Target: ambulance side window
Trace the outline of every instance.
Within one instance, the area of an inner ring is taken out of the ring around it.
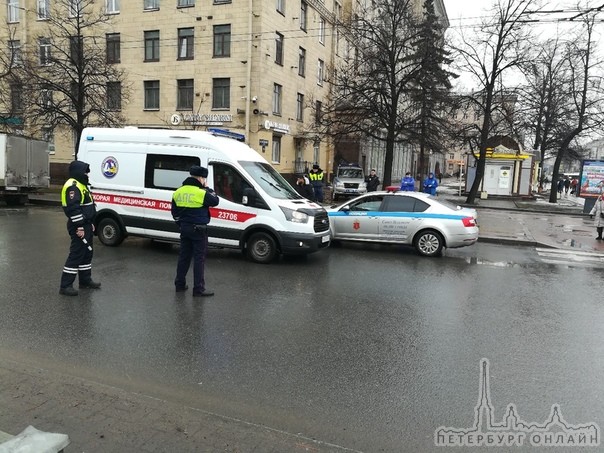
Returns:
[[[156,154],[147,154],[145,173],[145,187],[152,188],[175,190],[181,186],[183,181],[188,177],[191,166],[196,165],[200,165],[200,160],[198,157],[188,156],[162,155]]]
[[[242,203],[243,189],[251,187],[236,169],[228,165],[217,163],[213,163],[212,165],[214,177],[214,186],[213,188],[219,197],[240,204]]]

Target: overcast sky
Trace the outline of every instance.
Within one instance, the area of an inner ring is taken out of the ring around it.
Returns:
[[[538,9],[538,4],[543,5],[541,10],[548,13],[531,15],[530,19],[538,19],[541,23],[533,25],[533,30],[542,38],[549,35],[562,34],[569,32],[576,26],[577,22],[564,22],[559,20],[570,18],[577,15],[577,5],[578,1],[587,6],[602,6],[604,0],[541,0],[540,2],[536,1],[534,9]],[[481,19],[490,14],[492,7],[499,0],[444,0],[445,7],[450,24],[449,31],[454,34],[461,27],[467,28],[481,23]],[[465,74],[460,74],[460,78],[454,83],[461,90],[471,88],[474,84],[469,76]],[[604,33],[604,21],[600,26],[596,27],[596,33],[600,36],[599,43],[600,51],[604,51],[604,41],[602,37]],[[604,20],[604,10],[600,18]]]

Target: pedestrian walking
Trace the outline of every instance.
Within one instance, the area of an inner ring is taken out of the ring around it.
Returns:
[[[310,181],[314,191],[316,201],[322,203],[324,199],[323,189],[324,181],[324,171],[320,168],[318,164],[314,164],[309,174]]]
[[[400,189],[402,191],[414,191],[415,189],[415,181],[410,172],[407,172],[404,178],[402,179]]]
[[[597,231],[597,235],[596,240],[603,240],[604,222],[604,193],[598,197],[598,198],[594,206],[590,212],[590,217],[595,220],[593,221]]]
[[[569,177],[567,175],[564,180],[564,187],[565,197],[568,197],[569,189],[570,191],[571,182]]]
[[[576,197],[577,195],[578,180],[575,178],[574,178],[571,180],[571,191],[570,193],[575,195]]]
[[[89,187],[89,176],[90,168],[88,164],[82,161],[72,161],[69,166],[69,178],[64,184],[61,195],[62,206],[67,218],[67,229],[71,240],[70,249],[62,273],[59,293],[68,296],[78,296],[78,291],[73,286],[77,275],[79,282],[79,288],[99,289],[101,284],[92,280],[91,274],[92,270],[94,222],[96,210],[92,194]]]
[[[442,179],[443,175],[441,171],[440,173],[439,171],[438,178],[439,185],[442,184]]]
[[[563,192],[564,184],[564,180],[561,178],[560,177],[557,183],[557,189],[559,197],[561,197]]]
[[[369,176],[367,176],[365,180],[367,189],[367,192],[371,192],[376,191],[380,183],[379,177],[377,176],[376,171],[375,169],[371,169]]]
[[[180,247],[175,282],[175,292],[187,291],[186,276],[193,258],[193,296],[213,296],[214,292],[206,288],[204,276],[208,242],[207,226],[211,217],[209,207],[218,206],[219,198],[212,189],[206,186],[208,169],[197,165],[191,167],[189,172],[190,176],[184,180],[182,186],[174,192],[172,199],[171,213],[180,230]]]
[[[424,180],[423,184],[424,192],[432,195],[436,195],[436,189],[438,186],[438,182],[435,178],[433,173],[429,173],[428,177]]]
[[[299,174],[296,181],[295,188],[298,193],[305,198],[312,201],[315,201],[314,191],[311,185],[307,182],[305,177],[303,174]]]

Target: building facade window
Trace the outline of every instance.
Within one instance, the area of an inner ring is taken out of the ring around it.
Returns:
[[[280,14],[285,15],[285,0],[276,0],[276,9]]]
[[[303,121],[304,107],[304,95],[301,93],[297,93],[296,117],[297,122],[298,121]]]
[[[273,104],[272,106],[273,110],[273,114],[280,115],[281,115],[282,95],[282,85],[274,83],[273,96]]]
[[[68,10],[69,12],[69,17],[76,17],[81,15],[82,4],[82,0],[69,0]]]
[[[306,51],[303,47],[299,47],[299,51],[298,70],[298,75],[305,78],[306,55]]]
[[[214,44],[213,57],[230,57],[231,31],[231,24],[225,25],[218,25],[214,26],[213,35],[214,33]]]
[[[144,0],[144,10],[159,10],[160,6],[160,0]]]
[[[79,66],[83,59],[83,40],[84,40],[83,36],[70,36],[70,54],[71,60],[74,64]]]
[[[194,28],[182,28],[178,30],[178,60],[189,59],[194,59]]]
[[[51,62],[51,46],[49,38],[39,38],[39,65],[49,65]]]
[[[319,140],[315,140],[313,143],[313,162],[318,163],[320,159],[320,142]]]
[[[213,81],[213,92],[212,99],[213,97],[212,108],[215,109],[230,109],[230,78],[214,78]]]
[[[325,21],[322,17],[320,18],[319,19],[319,43],[320,43],[324,45],[325,41]]]
[[[20,18],[20,9],[19,0],[7,0],[7,19],[9,23],[12,23],[19,22]]]
[[[144,61],[149,62],[155,61],[159,61],[160,56],[159,49],[160,51],[159,43],[160,33],[158,29],[153,31],[144,31],[145,56]]]
[[[180,7],[190,7],[195,6],[195,1],[193,0],[178,0],[177,6]]]
[[[280,64],[278,65],[283,65],[283,58],[284,36],[281,34],[277,32],[276,34],[275,41],[275,63]]]
[[[317,71],[317,85],[323,85],[324,77],[324,61],[320,59],[318,60]]]
[[[22,64],[21,44],[20,40],[8,40],[8,51],[10,58],[10,66],[18,66]]]
[[[10,86],[11,100],[11,104],[12,112],[21,112],[23,109],[23,86],[20,84],[11,84]]]
[[[322,108],[322,102],[320,101],[316,101],[315,104],[315,125],[318,126],[321,124]]]
[[[121,110],[121,106],[122,92],[121,82],[108,82],[106,87],[107,91],[107,110],[117,111]]]
[[[149,110],[156,110],[160,108],[160,82],[156,80],[157,81],[144,81],[144,109]]]
[[[75,111],[79,103],[79,86],[77,82],[73,81],[70,83],[71,109],[73,111]]]
[[[106,0],[106,13],[109,14],[115,14],[119,13],[120,9],[120,0]]]
[[[273,135],[272,140],[272,163],[280,163],[281,155],[281,136],[275,135]]]
[[[39,101],[42,108],[48,109],[52,107],[53,103],[53,92],[51,88],[47,85],[44,85],[42,89],[40,91],[40,101]]]
[[[307,27],[307,16],[308,6],[306,2],[307,1],[301,1],[300,14],[300,19],[299,17],[300,22],[300,26],[301,30],[306,31]]]
[[[37,17],[42,20],[47,19],[50,17],[50,0],[37,0]]]
[[[121,40],[120,33],[110,33],[106,35],[106,60],[108,64],[113,64],[120,63],[121,57]]]
[[[194,87],[194,83],[193,79],[181,79],[177,81],[177,110],[193,110]]]

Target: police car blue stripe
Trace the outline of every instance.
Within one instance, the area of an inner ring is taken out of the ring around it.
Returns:
[[[361,211],[355,212],[350,212],[338,211],[336,212],[328,212],[329,217],[343,217],[347,216],[352,217],[387,217],[410,218],[440,219],[459,220],[472,216],[468,215],[462,214],[457,215],[449,214],[424,213],[418,212],[409,213],[401,212],[381,212],[377,211],[371,212],[365,212]]]

